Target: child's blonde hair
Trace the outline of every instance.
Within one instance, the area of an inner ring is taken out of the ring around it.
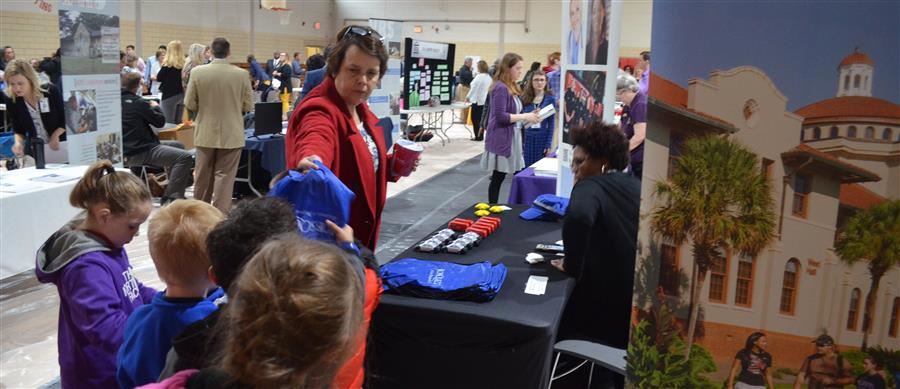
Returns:
[[[262,388],[290,387],[319,388],[330,387],[337,371],[351,355],[362,323],[364,294],[362,269],[353,268],[353,259],[335,246],[302,239],[295,233],[281,235],[267,242],[247,264],[236,282],[232,286],[233,298],[226,310],[226,338],[222,367],[236,381]]]
[[[207,235],[224,217],[221,211],[209,204],[198,200],[178,200],[159,210],[149,222],[149,250],[160,279],[168,285],[174,284],[188,286],[206,280],[210,263],[206,243]]]
[[[142,204],[151,201],[151,194],[145,185],[134,175],[128,172],[120,172],[116,170],[111,162],[107,160],[100,160],[91,165],[70,193],[69,202],[74,207],[89,210],[95,205],[102,203],[107,204],[112,214],[117,215],[127,214]]]

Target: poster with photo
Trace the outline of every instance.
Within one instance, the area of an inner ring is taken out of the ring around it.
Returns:
[[[627,376],[632,387],[736,387],[805,388],[888,388],[900,382],[900,267],[896,241],[900,220],[899,165],[882,151],[900,146],[900,56],[897,49],[899,3],[894,2],[834,3],[811,12],[807,4],[655,2],[653,6],[652,46],[653,56],[644,161]],[[842,23],[866,17],[866,25]],[[665,364],[678,359],[678,366]]]
[[[399,132],[400,118],[399,114],[400,106],[400,98],[403,88],[401,81],[402,51],[402,22],[382,19],[369,19],[369,26],[378,32],[384,39],[383,43],[389,54],[388,67],[377,89],[373,92],[368,101],[371,110],[378,118],[390,117],[393,123],[392,134]]]
[[[556,136],[559,167],[557,179],[557,195],[567,197],[575,182],[570,168],[574,149],[570,142],[569,131],[573,128],[589,124],[592,121],[613,121],[613,112],[615,105],[615,80],[617,73],[617,67],[608,65],[618,63],[619,32],[621,25],[622,3],[608,0],[569,0],[562,3],[561,23],[562,27],[561,45],[562,49],[559,76],[561,109],[564,114],[559,116],[557,124],[558,132]]]
[[[122,166],[120,82],[119,73],[119,3],[110,1],[70,0],[59,3],[59,26],[62,75],[62,90],[64,103],[67,140],[68,162],[73,165],[90,164],[99,159],[108,159],[118,166]]]

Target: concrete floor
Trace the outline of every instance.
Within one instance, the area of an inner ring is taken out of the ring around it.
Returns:
[[[467,207],[477,202],[486,200],[488,175],[478,167],[478,157],[483,152],[483,143],[469,140],[470,134],[460,125],[454,125],[448,133],[452,141],[442,146],[437,137],[428,142],[418,169],[412,176],[388,185],[388,200],[384,211],[377,255],[381,263],[386,262]],[[38,284],[31,271],[0,281],[0,388],[59,388],[56,338],[58,314],[58,297],[54,286]],[[157,288],[163,287],[157,275],[148,251],[146,223],[141,228],[140,235],[126,247],[137,278],[147,285]],[[501,199],[508,198],[509,178],[502,188]]]

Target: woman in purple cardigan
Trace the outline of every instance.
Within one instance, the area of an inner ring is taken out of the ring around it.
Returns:
[[[507,173],[514,173],[526,167],[523,156],[522,129],[522,122],[533,124],[540,123],[540,119],[536,112],[520,113],[522,109],[522,103],[520,99],[521,91],[517,84],[523,73],[522,57],[514,53],[507,53],[503,57],[498,67],[490,93],[490,110],[485,138],[485,151],[482,155],[481,167],[492,172],[489,188],[489,203],[494,204],[498,202],[500,188]]]

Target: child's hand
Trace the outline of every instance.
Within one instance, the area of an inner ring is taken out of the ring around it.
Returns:
[[[337,243],[350,243],[354,242],[353,229],[349,225],[349,224],[342,227],[337,226],[335,223],[329,220],[325,220],[326,224],[331,230],[335,235]]]

